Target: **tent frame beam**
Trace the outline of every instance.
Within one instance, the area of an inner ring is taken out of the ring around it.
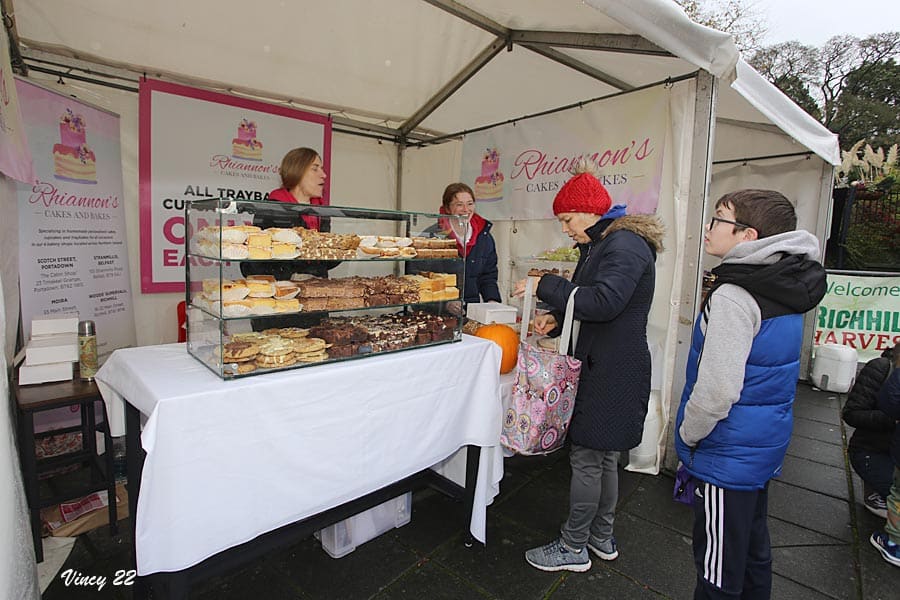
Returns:
[[[640,36],[631,34],[611,34],[572,32],[563,32],[532,30],[513,30],[510,34],[511,42],[528,46],[545,45],[561,48],[579,49],[669,57],[674,57],[671,53]]]
[[[522,44],[522,46],[544,57],[564,65],[574,70],[582,73],[613,87],[621,91],[628,91],[633,90],[635,86],[625,82],[589,65],[583,62],[573,58],[549,46],[526,44]]]
[[[483,50],[455,76],[449,81],[405,122],[399,128],[400,136],[405,138],[411,134],[420,123],[450,97],[473,76],[506,47],[506,40],[498,37]]]

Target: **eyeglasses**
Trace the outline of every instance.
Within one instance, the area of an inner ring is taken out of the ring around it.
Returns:
[[[731,220],[720,218],[712,215],[710,222],[706,225],[708,230],[712,230],[715,226],[716,222],[728,223],[741,228],[748,229],[753,227],[742,223]]]

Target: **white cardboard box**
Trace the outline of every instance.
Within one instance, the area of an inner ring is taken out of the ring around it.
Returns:
[[[504,304],[488,302],[489,303],[469,303],[467,306],[466,316],[469,318],[484,324],[497,323],[512,324],[516,324],[517,311],[516,307]]]
[[[78,329],[79,318],[76,314],[75,316],[64,316],[36,319],[32,320],[31,325],[31,338],[57,334],[69,333],[73,333],[77,335]]]
[[[25,385],[72,380],[74,371],[73,362],[58,362],[34,365],[28,365],[24,364],[20,367],[19,372],[18,381],[19,385]]]
[[[73,362],[78,361],[78,346],[77,333],[64,333],[44,336],[33,338],[27,343],[25,350],[25,365],[31,366],[62,362]]]

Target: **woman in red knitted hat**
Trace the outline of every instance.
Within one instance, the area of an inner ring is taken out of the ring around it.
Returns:
[[[568,296],[575,286],[575,318],[582,322],[573,355],[583,362],[569,434],[571,475],[569,515],[556,540],[526,552],[525,558],[533,566],[544,571],[585,571],[592,567],[588,549],[603,560],[613,560],[619,555],[613,533],[614,511],[618,495],[617,453],[636,447],[641,441],[650,391],[650,356],[645,332],[655,284],[655,259],[662,246],[664,228],[658,217],[647,215],[625,215],[625,206],[613,206],[609,195],[594,172],[594,165],[583,160],[576,166],[574,174],[554,198],[553,210],[562,227],[581,252],[571,282],[552,273],[542,276],[537,287],[537,297],[554,309],[534,319],[535,333],[557,336]],[[524,294],[525,280],[518,282],[514,295]]]

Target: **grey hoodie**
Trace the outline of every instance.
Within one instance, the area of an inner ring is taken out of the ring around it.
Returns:
[[[682,439],[689,446],[693,447],[713,430],[718,422],[727,416],[733,404],[739,400],[743,386],[746,364],[754,338],[759,331],[762,318],[759,304],[752,294],[738,285],[726,283],[718,287],[710,297],[700,326],[705,338],[696,382],[684,410],[684,419],[679,430]],[[796,255],[816,262],[820,255],[818,240],[807,231],[797,230],[737,244],[723,259],[722,264],[747,265],[773,265],[787,255]],[[810,308],[800,289],[781,288],[775,286],[762,292],[770,292],[773,298],[782,303],[799,303],[796,312],[804,312]]]

